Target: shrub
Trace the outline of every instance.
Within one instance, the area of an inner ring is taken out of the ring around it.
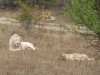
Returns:
[[[100,12],[94,9],[95,5],[95,0],[65,0],[65,5],[64,10],[66,15],[68,16],[68,15],[76,22],[81,23],[88,27],[90,29],[94,31],[99,37],[100,40],[100,27],[99,23],[100,25],[99,18],[98,12]]]
[[[32,5],[32,0],[8,0],[10,1],[10,5],[9,6],[13,8],[20,7],[20,4],[23,3],[28,5],[28,6]]]
[[[35,6],[34,5],[34,4],[39,5],[41,6],[42,5],[40,4],[45,5],[46,1],[47,2],[51,4],[55,3],[56,0],[10,0],[10,6],[13,7],[18,7],[20,2],[24,3],[31,7]]]
[[[32,22],[33,18],[32,12],[31,8],[27,7],[29,6],[25,4],[21,4],[21,13],[18,17],[18,18],[20,21],[23,27],[25,27],[27,30],[29,28]]]

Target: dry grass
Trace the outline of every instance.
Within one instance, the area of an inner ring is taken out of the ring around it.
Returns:
[[[65,33],[56,32],[44,30],[38,30],[34,28],[31,29],[27,32],[21,28],[20,27],[12,26],[5,26],[1,25],[0,28],[0,75],[100,75],[100,53],[92,47],[88,47],[87,48],[88,44],[84,39],[82,36],[75,34],[69,32]],[[17,33],[18,34],[22,37],[24,41],[28,41],[33,43],[35,47],[36,46],[39,47],[39,50],[35,51],[21,51],[11,52],[8,47],[8,42],[10,38],[13,33]],[[93,57],[97,60],[93,61],[69,61],[63,60],[61,56],[62,52],[69,53],[73,52],[82,53],[88,54],[90,57]]]
[[[7,9],[4,10],[0,9],[0,17],[4,17],[11,18],[17,18],[18,14],[19,16],[20,11],[18,10],[12,10],[14,11]]]

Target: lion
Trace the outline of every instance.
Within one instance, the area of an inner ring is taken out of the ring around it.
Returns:
[[[63,58],[67,60],[79,60],[77,61],[84,60],[96,60],[94,58],[90,58],[85,54],[73,53],[66,54],[62,53]]]
[[[28,42],[23,42],[21,41],[21,37],[19,35],[15,34],[10,38],[9,43],[10,52],[11,51],[15,51],[22,50],[36,50],[36,46],[35,48],[32,43]]]

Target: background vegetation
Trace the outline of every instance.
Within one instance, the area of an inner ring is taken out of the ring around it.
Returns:
[[[33,16],[31,8],[27,7],[29,6],[27,5],[23,3],[23,4],[20,5],[20,8],[21,12],[19,16],[18,17],[19,21],[20,21],[22,26],[26,29],[29,29],[31,24],[32,24]]]
[[[19,6],[19,2],[20,4],[21,2],[27,4],[29,6],[34,7],[35,5],[44,6],[42,5],[46,6],[46,4],[52,4],[57,0],[10,0],[11,5],[10,3],[11,7],[15,7]]]
[[[99,6],[100,1],[98,0],[65,0],[65,8],[64,8],[66,16],[70,16],[75,22],[83,24],[89,28],[90,29],[94,31],[99,37],[100,40],[100,19],[99,21],[100,17],[100,11],[99,13],[100,7],[99,9],[100,5]]]

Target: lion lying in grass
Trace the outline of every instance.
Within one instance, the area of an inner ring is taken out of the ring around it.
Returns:
[[[15,34],[12,36],[11,37],[9,41],[9,45],[10,51],[14,51],[23,50],[32,50],[30,49],[35,50],[37,49],[33,46],[33,44],[29,42],[23,42],[21,41],[21,37],[19,35]]]
[[[96,60],[94,58],[90,58],[85,54],[72,53],[66,54],[62,53],[63,58],[67,60],[79,60],[77,61],[82,60]]]

